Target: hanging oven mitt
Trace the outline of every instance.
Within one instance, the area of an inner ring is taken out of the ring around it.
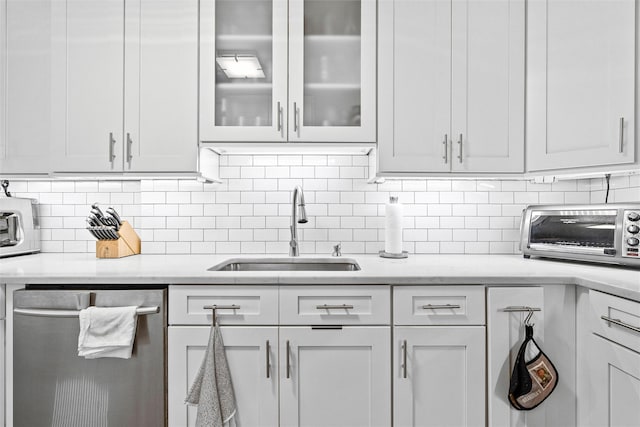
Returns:
[[[533,338],[533,325],[525,325],[526,337],[518,352],[510,381],[509,396],[509,400],[512,406],[519,410],[530,410],[535,408],[547,398],[553,391],[557,385],[558,375],[556,370],[553,364],[537,344]],[[534,346],[536,354],[531,360],[525,361],[528,346]]]

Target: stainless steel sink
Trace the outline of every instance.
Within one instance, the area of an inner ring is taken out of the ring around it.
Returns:
[[[209,268],[208,271],[359,271],[360,267],[355,260],[348,258],[308,258],[291,257],[287,258],[234,258],[226,260]]]

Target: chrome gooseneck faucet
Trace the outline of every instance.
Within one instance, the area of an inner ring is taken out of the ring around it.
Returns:
[[[303,224],[308,222],[305,207],[304,194],[302,189],[300,186],[296,186],[293,191],[292,204],[291,227],[290,225],[291,236],[289,252],[289,256],[295,257],[300,255],[299,254],[297,227],[297,223]],[[296,204],[299,210],[299,217],[296,221]]]

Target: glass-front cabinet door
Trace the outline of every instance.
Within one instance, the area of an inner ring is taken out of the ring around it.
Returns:
[[[375,137],[376,66],[375,59],[376,37],[376,0],[289,0],[289,106],[288,116],[290,141],[341,142],[375,142]]]
[[[265,141],[350,142],[375,142],[376,74],[376,0],[201,0],[200,57],[200,140],[205,141],[242,142]]]
[[[205,0],[201,2],[200,55],[200,139],[204,141],[283,141],[287,139],[286,122],[287,88],[287,0]]]

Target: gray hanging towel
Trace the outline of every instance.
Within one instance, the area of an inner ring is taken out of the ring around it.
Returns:
[[[221,427],[236,414],[236,404],[230,372],[226,358],[223,341],[218,324],[212,326],[204,359],[184,403],[198,406],[197,410],[196,427]]]

